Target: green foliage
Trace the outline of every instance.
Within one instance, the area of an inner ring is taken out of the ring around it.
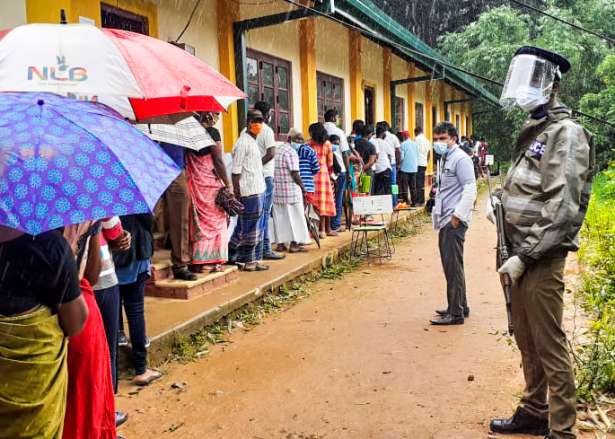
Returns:
[[[576,356],[578,369],[577,376],[579,383],[579,394],[582,399],[591,400],[593,394],[602,392],[615,393],[615,163],[610,168],[595,179],[593,190],[593,195],[582,232],[582,246],[580,254],[581,263],[587,268],[581,293],[585,309],[591,320],[588,333],[589,339],[577,351]]]
[[[504,82],[510,61],[516,50],[523,45],[534,45],[561,53],[571,61],[572,69],[563,79],[560,97],[565,104],[574,109],[579,109],[582,101],[590,114],[615,122],[612,114],[615,107],[615,92],[603,93],[604,77],[613,78],[612,73],[615,67],[611,65],[597,69],[609,55],[615,55],[615,48],[596,36],[579,31],[545,16],[532,13],[526,10],[502,6],[481,14],[478,20],[459,32],[446,35],[440,39],[440,48],[447,57],[464,68],[500,82]],[[508,113],[480,103],[475,106],[476,115],[474,123],[476,136],[485,136],[494,147],[499,160],[506,160],[514,154],[514,141],[526,115],[519,111]],[[615,20],[615,3],[611,0],[549,0],[542,6],[547,12],[581,26],[609,35],[613,35],[612,24]],[[611,149],[609,138],[613,137],[613,130],[605,130],[604,126],[582,119],[583,124],[599,134],[596,140],[598,151],[603,153]],[[498,97],[502,89],[488,84],[489,89]]]
[[[608,55],[597,69],[597,76],[601,79],[605,86],[599,92],[586,94],[581,100],[581,110],[593,116],[608,120],[615,124],[615,55]],[[597,145],[601,146],[598,151],[599,157],[599,162],[609,157],[608,156],[614,146],[613,141],[615,137],[615,128],[589,120],[587,123],[588,127],[595,135],[595,141]]]

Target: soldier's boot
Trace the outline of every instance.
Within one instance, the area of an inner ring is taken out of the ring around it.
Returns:
[[[490,424],[491,431],[496,433],[511,434],[525,434],[543,436],[549,434],[548,420],[539,418],[525,411],[522,407],[518,407],[516,411],[512,417],[507,419],[493,419]]]

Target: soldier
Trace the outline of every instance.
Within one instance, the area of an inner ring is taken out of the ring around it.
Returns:
[[[578,251],[578,236],[589,202],[594,164],[594,153],[590,135],[571,118],[571,111],[557,100],[561,77],[571,66],[568,60],[558,54],[534,47],[522,47],[515,55],[511,63],[501,101],[504,107],[517,106],[531,115],[523,127],[516,144],[518,156],[509,172],[503,188],[502,201],[505,211],[506,234],[511,256],[498,270],[501,275],[508,275],[512,280],[512,317],[515,338],[520,351],[526,386],[519,406],[511,419],[492,419],[490,426],[493,432],[541,435],[553,439],[575,438],[574,427],[576,419],[576,392],[572,365],[562,324],[565,262],[568,251]]]

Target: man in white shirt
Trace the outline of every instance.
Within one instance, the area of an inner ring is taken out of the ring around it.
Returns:
[[[238,220],[229,243],[229,260],[238,263],[244,271],[264,271],[270,267],[259,263],[256,253],[257,243],[262,240],[262,216],[266,187],[260,150],[256,139],[263,129],[264,121],[262,113],[257,110],[249,110],[247,118],[247,128],[241,134],[233,148],[233,158],[231,167],[233,188],[236,197],[244,205],[244,211],[238,215]]]
[[[425,202],[425,174],[428,164],[428,159],[430,161],[431,145],[427,137],[423,134],[423,130],[421,127],[417,127],[414,131],[415,136],[415,140],[419,147],[418,169],[416,178],[417,182],[416,186],[417,196],[417,206],[423,206]]]
[[[386,130],[384,139],[388,144],[394,153],[394,154],[391,160],[391,185],[398,184],[397,180],[398,174],[398,167],[401,162],[401,144],[398,137],[391,131],[391,127],[389,123],[385,121],[377,123],[377,126],[382,125]],[[392,198],[393,202],[393,206],[397,206],[397,195],[393,193]]]
[[[439,231],[439,247],[442,264],[447,283],[447,294],[448,308],[436,311],[442,318],[431,320],[432,325],[458,325],[464,323],[464,318],[469,316],[469,310],[467,302],[464,270],[463,253],[466,231],[471,221],[473,205],[477,194],[477,190],[473,164],[470,158],[458,145],[459,138],[457,128],[451,122],[441,122],[434,129],[434,151],[441,156],[436,202],[432,212],[432,217],[434,228]]]
[[[391,194],[391,176],[392,162],[394,161],[395,153],[393,146],[385,140],[386,132],[387,134],[386,126],[382,125],[379,125],[376,132],[376,138],[373,140],[377,150],[377,159],[374,170],[375,172],[375,184],[374,195],[386,195]]]
[[[341,221],[343,209],[343,197],[347,182],[350,176],[348,173],[350,150],[345,132],[337,126],[338,118],[338,112],[334,109],[330,109],[325,112],[324,117],[325,122],[324,126],[329,136],[335,135],[340,138],[339,146],[333,145],[334,158],[341,169],[335,183],[335,194],[336,216],[331,219],[331,229],[337,231],[341,228]]]
[[[270,120],[271,110],[270,104],[264,101],[259,101],[254,104],[254,108],[262,113],[264,118],[263,129],[256,139],[260,150],[264,177],[266,186],[262,216],[261,232],[263,234],[256,250],[256,255],[258,260],[266,259],[273,260],[283,259],[285,256],[273,252],[271,248],[269,233],[269,225],[273,203],[275,160],[275,149],[276,143],[274,131],[268,124]]]

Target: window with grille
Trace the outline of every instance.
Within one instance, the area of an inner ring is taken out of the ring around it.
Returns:
[[[125,30],[143,34],[145,35],[149,35],[149,27],[148,18],[101,2],[101,23],[103,28],[111,28]]]
[[[404,98],[400,97],[395,97],[395,114],[394,129],[398,131],[403,131],[405,128],[405,102]]]
[[[247,51],[247,67],[249,106],[251,107],[258,101],[267,101],[273,110],[270,125],[276,135],[276,140],[285,140],[292,125],[292,109],[291,62],[252,50]]]
[[[336,109],[338,113],[338,124],[344,131],[344,83],[342,78],[335,77],[321,72],[317,72],[317,83],[318,119],[320,122],[324,122],[324,115],[327,110]]]
[[[415,105],[415,127],[419,128],[424,129],[424,107],[422,103],[416,102]]]

